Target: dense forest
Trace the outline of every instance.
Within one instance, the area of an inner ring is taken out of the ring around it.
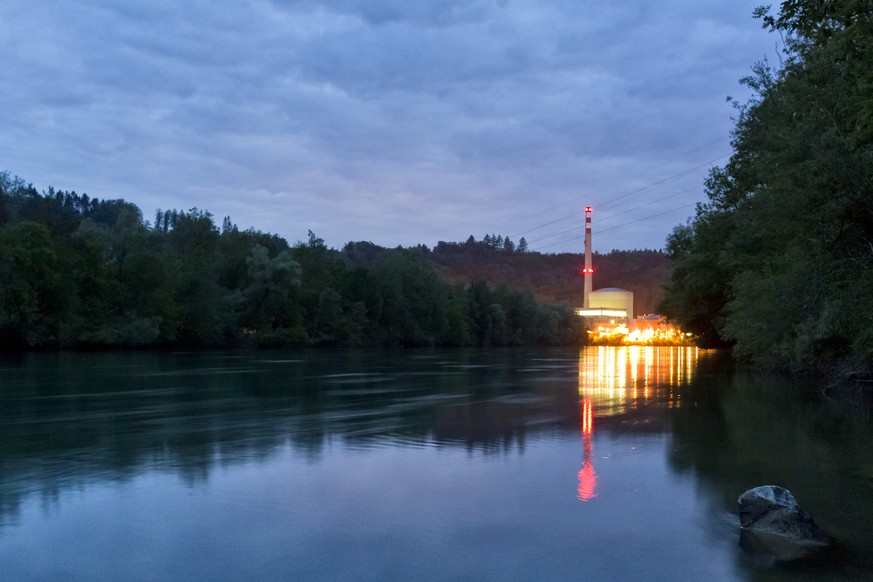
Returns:
[[[763,365],[794,370],[864,374],[873,373],[873,4],[864,0],[789,0],[781,3],[778,14],[761,7],[755,15],[784,41],[784,51],[778,70],[760,62],[744,82],[755,94],[748,103],[735,103],[738,113],[732,138],[733,154],[726,166],[712,170],[705,186],[709,201],[698,206],[695,218],[676,228],[668,240],[667,251],[674,266],[662,310],[685,328],[697,333],[706,345],[732,345],[736,356]]]
[[[207,211],[157,211],[153,221],[146,221],[136,205],[120,200],[102,200],[52,188],[41,194],[21,179],[0,172],[0,343],[5,347],[216,346],[340,345],[345,346],[509,345],[581,343],[585,332],[568,304],[541,304],[530,293],[478,280],[454,284],[440,277],[427,259],[427,247],[387,249],[365,242],[350,242],[341,250],[330,249],[311,231],[307,241],[289,245],[283,238],[251,229],[241,230],[226,217],[220,229]]]

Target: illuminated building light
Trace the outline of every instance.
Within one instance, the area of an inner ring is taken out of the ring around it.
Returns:
[[[580,308],[575,310],[575,314],[582,317],[616,317],[623,318],[627,317],[627,310],[623,310],[598,308]]]
[[[629,323],[612,321],[608,324],[601,323],[588,331],[590,343],[596,345],[670,345],[691,347],[694,337],[677,328],[661,323],[655,326],[640,325],[639,321],[635,320]],[[607,310],[590,309],[586,310],[576,309],[576,315],[592,317],[601,316],[609,317],[611,313]],[[679,362],[683,365],[687,365],[681,357]]]

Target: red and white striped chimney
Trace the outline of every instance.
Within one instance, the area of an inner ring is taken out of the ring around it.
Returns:
[[[583,270],[584,280],[584,309],[590,309],[590,295],[592,291],[593,274],[592,259],[592,239],[591,224],[592,206],[586,206],[584,210],[585,212],[585,265]]]

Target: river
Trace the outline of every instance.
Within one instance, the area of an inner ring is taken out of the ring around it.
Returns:
[[[5,354],[0,359],[0,567],[3,580],[768,580],[873,580],[873,410],[867,392],[850,386],[823,391],[816,384],[774,375],[732,369],[721,355],[692,348],[592,347],[580,349],[416,350],[326,350]],[[841,542],[838,550],[802,563],[774,563],[740,549],[735,500],[746,489],[763,483],[787,486],[818,523]]]

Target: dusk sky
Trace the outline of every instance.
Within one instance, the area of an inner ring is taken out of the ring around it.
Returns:
[[[168,0],[6,0],[1,4],[3,89],[0,93],[0,167],[44,190],[50,186],[103,198],[123,198],[138,205],[150,221],[156,209],[206,209],[219,223],[228,214],[237,225],[277,233],[292,242],[306,239],[309,228],[334,248],[354,239],[390,246],[458,241],[493,233],[528,239],[531,250],[582,252],[584,204],[594,206],[595,250],[663,247],[667,233],[693,213],[693,203],[704,200],[703,181],[709,167],[727,161],[734,110],[725,97],[748,98],[739,81],[756,61],[778,62],[777,37],[764,31],[751,12],[760,1],[687,0],[599,2],[587,0],[193,0],[176,3]]]

